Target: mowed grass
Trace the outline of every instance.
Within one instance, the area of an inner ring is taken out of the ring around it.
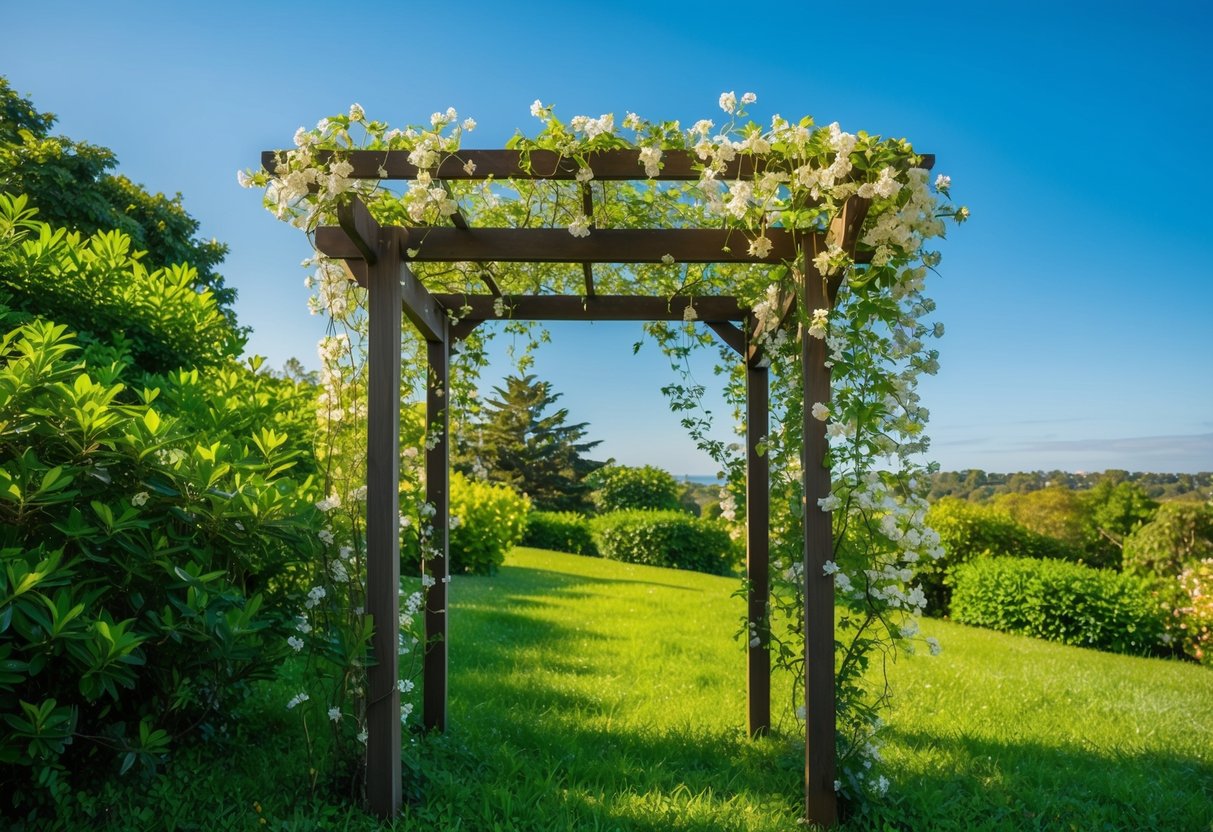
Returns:
[[[138,791],[108,791],[105,829],[438,830],[793,830],[799,826],[804,750],[792,726],[756,742],[744,737],[744,652],[734,636],[743,610],[737,580],[518,548],[495,577],[456,577],[451,584],[450,717],[447,734],[415,741],[406,815],[393,824],[380,824],[331,798],[308,795],[305,765],[281,707],[297,681],[267,687],[263,704],[250,708],[249,741],[228,745],[216,761],[206,746],[181,754],[165,778]],[[1213,830],[1213,672],[1190,664],[1110,655],[927,620],[923,629],[943,642],[943,655],[903,657],[889,670],[896,694],[884,750],[891,785],[885,803],[846,824],[849,830]],[[786,711],[792,680],[776,679],[776,706]]]

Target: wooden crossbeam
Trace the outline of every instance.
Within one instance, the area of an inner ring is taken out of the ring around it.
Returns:
[[[526,153],[516,150],[468,150],[458,151],[445,158],[430,173],[434,178],[443,180],[526,179],[574,180],[580,168],[578,160],[546,150],[536,150]],[[661,172],[655,177],[646,176],[637,148],[591,152],[583,157],[598,181],[693,181],[698,179],[704,163],[691,151],[669,150],[663,151]],[[350,178],[380,180],[414,180],[420,171],[408,161],[409,152],[404,150],[354,150],[339,153],[355,167]],[[742,154],[727,164],[717,178],[724,180],[752,177],[778,165],[770,165],[766,159]],[[263,151],[262,163],[266,170],[274,172],[278,151]],[[313,156],[319,164],[327,164],[333,157],[333,151],[318,151]],[[933,154],[923,154],[920,166],[929,170],[934,164]]]
[[[748,238],[740,230],[675,228],[669,229],[596,229],[587,237],[575,238],[563,228],[475,228],[467,230],[435,227],[399,229],[408,259],[417,262],[460,262],[595,263],[662,263],[670,256],[678,263],[724,263],[780,265],[797,257],[797,243],[802,242],[806,250],[813,249],[812,240],[820,235],[775,228],[767,230],[766,235],[772,242],[772,249],[765,258],[748,254]],[[341,228],[321,227],[315,231],[316,247],[328,256],[341,259],[360,258],[362,253]],[[856,262],[870,262],[871,253],[857,251]]]
[[[492,320],[676,321],[683,320],[688,306],[693,306],[698,320],[707,321],[743,321],[748,313],[733,296],[690,297],[678,296],[670,298],[597,295],[591,298],[572,295],[507,295],[500,299],[485,295],[435,294],[434,298],[439,305],[459,318],[479,321]],[[497,302],[501,303],[502,314],[498,316],[494,307]]]

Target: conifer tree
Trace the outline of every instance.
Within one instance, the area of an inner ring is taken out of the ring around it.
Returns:
[[[588,459],[583,455],[598,445],[599,441],[582,442],[588,423],[566,424],[568,410],[561,408],[545,413],[562,394],[552,392],[550,384],[528,374],[524,377],[510,376],[505,379],[505,388],[494,387],[495,398],[488,399],[480,420],[470,425],[456,446],[455,468],[465,473],[507,485],[529,496],[535,509],[549,511],[589,511],[592,507],[589,497],[592,486],[586,477],[606,463]]]

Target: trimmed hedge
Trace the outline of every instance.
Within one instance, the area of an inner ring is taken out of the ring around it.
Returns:
[[[1159,652],[1167,617],[1162,605],[1154,598],[1150,581],[1108,570],[1096,569],[1073,563],[1022,558],[983,558],[955,567],[948,578],[953,588],[951,602],[952,616],[958,622],[1085,647],[1139,655]]]
[[[687,510],[680,502],[678,485],[672,475],[660,468],[646,465],[641,467],[613,466],[602,469],[593,476],[598,486],[592,497],[599,511],[605,513],[632,509],[655,510]]]
[[[735,547],[726,529],[719,523],[675,511],[627,510],[601,515],[592,521],[593,536],[599,552],[605,558],[632,563],[687,569],[717,574],[729,574],[735,561]]]
[[[596,556],[598,552],[594,542],[589,519],[585,515],[575,512],[549,512],[535,511],[528,515],[526,529],[522,539],[522,545],[567,553]]]
[[[919,564],[918,578],[928,600],[927,611],[935,615],[947,615],[952,589],[947,580],[948,573],[960,564],[979,558],[992,557],[1011,557],[1040,559],[1081,560],[1082,552],[1060,541],[1031,531],[996,509],[945,496],[933,504],[926,514],[926,524],[937,532],[946,555],[937,561],[924,558]]]
[[[450,571],[458,573],[492,574],[504,560],[505,554],[522,539],[530,506],[529,499],[506,486],[471,480],[458,473],[451,475],[450,506],[451,517],[460,519],[458,523],[452,520],[450,538]]]

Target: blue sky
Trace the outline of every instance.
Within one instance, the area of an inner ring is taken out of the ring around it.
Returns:
[[[554,102],[562,116],[633,110],[652,118],[713,118],[720,91],[756,91],[755,117],[810,115],[849,129],[906,137],[933,154],[974,217],[944,244],[941,274],[930,288],[945,324],[940,374],[923,385],[935,458],[944,468],[1213,471],[1213,222],[1207,209],[1213,14],[1207,3],[786,4],[759,7],[720,3],[486,3],[473,0],[459,4],[269,2],[189,4],[139,2],[18,4],[5,10],[5,46],[0,68],[17,90],[60,117],[58,132],[114,149],[126,174],[151,189],[181,194],[204,231],[232,247],[222,272],[239,291],[238,314],[255,331],[248,347],[279,366],[292,355],[311,363],[322,323],[308,315],[299,261],[310,253],[302,235],[263,212],[257,195],[236,186],[235,170],[257,164],[260,150],[288,145],[295,128],[360,102],[371,116],[404,125],[451,105],[479,122],[474,145],[496,147],[519,127],[533,132],[530,101]],[[685,438],[658,390],[671,376],[656,350],[630,354],[640,330],[626,325],[553,326],[554,347],[540,354],[535,371],[554,383],[575,421],[589,421],[602,455],[693,474],[714,468]]]

